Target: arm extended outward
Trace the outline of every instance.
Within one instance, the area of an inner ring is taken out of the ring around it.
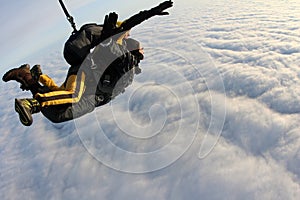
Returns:
[[[173,2],[170,0],[162,3],[155,7],[149,10],[145,10],[140,12],[125,20],[120,27],[116,27],[118,16],[117,14],[113,12],[108,15],[105,16],[101,38],[102,41],[110,37],[118,34],[122,32],[127,31],[141,23],[146,20],[157,15],[159,16],[164,15],[168,15],[169,13],[164,11],[167,9],[173,6]]]

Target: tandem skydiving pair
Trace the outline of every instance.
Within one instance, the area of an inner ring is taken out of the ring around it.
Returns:
[[[149,10],[142,11],[126,20],[122,22],[118,20],[118,16],[115,12],[106,16],[103,25],[91,24],[85,24],[77,31],[73,22],[71,20],[74,31],[65,44],[64,51],[64,58],[70,65],[67,76],[63,84],[59,86],[47,75],[42,73],[40,65],[36,65],[31,68],[27,63],[18,68],[12,69],[5,73],[2,79],[4,82],[15,80],[21,84],[21,89],[31,91],[33,98],[19,99],[15,99],[15,111],[19,114],[19,118],[22,124],[29,127],[33,122],[32,114],[40,112],[47,118],[54,123],[58,123],[68,121],[93,111],[95,107],[101,106],[109,102],[118,95],[124,92],[126,88],[132,83],[134,75],[141,72],[139,65],[140,61],[144,59],[144,52],[140,42],[134,39],[130,38],[130,30],[137,25],[150,18],[157,15],[169,15],[165,10],[173,6],[173,1],[166,1]],[[65,14],[68,14],[64,7]]]

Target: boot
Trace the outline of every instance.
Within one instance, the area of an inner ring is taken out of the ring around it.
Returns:
[[[40,75],[42,75],[42,73],[40,65],[34,65],[30,71],[31,73],[31,75],[34,81],[38,82],[39,80]]]
[[[22,124],[26,126],[30,126],[33,122],[32,114],[40,112],[41,108],[40,104],[39,103],[36,99],[15,99],[15,111],[19,114],[19,118]]]
[[[37,82],[35,81],[34,81],[31,75],[30,68],[31,67],[27,64],[25,64],[19,67],[20,68],[15,68],[10,70],[6,73],[5,74],[2,79],[5,82],[7,82],[11,80],[14,80],[20,83],[21,83],[22,87],[24,88],[28,88],[35,83]]]
[[[42,76],[42,73],[40,65],[34,65],[30,71],[32,78],[35,83],[34,84],[34,88],[40,88],[40,84],[38,84],[39,78],[41,74]],[[23,91],[25,90],[29,91],[27,90],[33,90],[29,88],[24,85],[21,85],[20,87]],[[35,94],[36,93],[35,89],[33,93]]]

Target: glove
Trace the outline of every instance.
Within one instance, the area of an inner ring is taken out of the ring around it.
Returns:
[[[103,26],[103,29],[101,35],[101,40],[103,41],[113,36],[121,31],[121,28],[117,28],[116,25],[118,17],[118,15],[114,12],[110,13],[108,14],[110,15],[106,15],[105,18]]]
[[[169,13],[167,12],[162,12],[165,10],[173,6],[173,2],[170,0],[168,1],[166,1],[160,4],[156,7],[152,8],[151,11],[154,15],[169,15]]]
[[[140,53],[139,49],[135,49],[137,50],[133,50],[132,49],[131,54],[135,56],[139,61],[144,59],[144,55],[141,53]]]

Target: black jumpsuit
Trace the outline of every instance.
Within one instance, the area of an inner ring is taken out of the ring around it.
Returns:
[[[49,92],[34,94],[35,99],[37,99],[41,106],[41,111],[44,116],[54,123],[58,123],[74,119],[79,117],[94,110],[94,108],[105,104],[109,102],[113,96],[114,84],[124,75],[133,69],[138,63],[137,59],[130,53],[124,45],[118,45],[115,41],[111,41],[111,45],[104,47],[100,45],[89,55],[97,67],[96,69],[92,69],[91,63],[88,58],[81,66],[73,66],[69,68],[68,74],[66,80],[59,88],[52,79],[46,75],[41,75],[39,79],[40,83],[47,87]],[[103,91],[103,85],[108,75],[110,79],[109,85]],[[132,77],[130,77],[129,81],[132,81]]]

